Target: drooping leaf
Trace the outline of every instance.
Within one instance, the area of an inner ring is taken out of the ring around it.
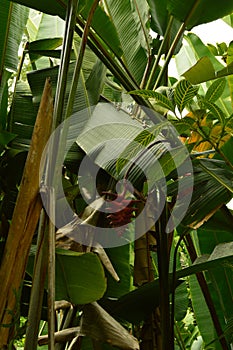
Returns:
[[[62,38],[54,38],[50,39],[43,39],[35,41],[32,42],[28,44],[28,48],[27,49],[29,52],[30,57],[31,61],[34,61],[40,57],[42,56],[34,53],[36,51],[42,51],[53,50],[62,45]]]
[[[210,159],[204,161],[202,158],[202,162],[207,162],[205,168],[207,167],[212,170],[210,174],[200,167],[198,160],[193,161],[194,169],[194,186],[191,188],[187,178],[181,179],[185,193],[191,190],[192,194],[192,199],[182,223],[185,225],[193,227],[199,227],[203,224],[224,204],[228,203],[232,197],[232,174],[231,170],[227,167],[223,161],[210,160]],[[172,184],[168,185],[168,192],[170,195],[174,195],[177,189],[176,182]],[[217,175],[218,180],[211,175],[213,172]]]
[[[129,292],[131,288],[131,271],[130,266],[131,250],[130,243],[123,246],[105,249],[109,257],[111,262],[115,268],[120,280],[119,282],[114,281],[112,277],[108,274],[107,276],[108,280],[107,285],[107,289],[104,297],[117,298]]]
[[[233,316],[233,307],[231,301],[230,303],[232,293],[233,277],[232,264],[229,260],[229,262],[225,264],[207,272],[207,277],[210,282],[211,286],[210,291],[212,298],[214,304],[218,314],[222,329],[224,329],[227,321]],[[211,255],[213,259],[217,253],[224,254],[224,250],[226,246],[232,247],[232,233],[228,231],[229,232],[220,231],[217,229],[214,231],[201,230],[203,229],[201,228],[197,230],[198,235],[198,239],[200,250],[202,254],[208,254],[213,253]]]
[[[181,21],[186,23],[186,28],[190,29],[195,26],[200,24],[210,22],[217,19],[232,13],[233,11],[233,5],[231,0],[226,0],[223,5],[217,0],[193,0],[185,3],[181,0],[168,0],[168,8],[169,12]]]
[[[217,337],[208,307],[207,306],[202,292],[198,282],[196,276],[190,276],[189,278],[190,294],[195,317],[199,330],[203,339],[206,343],[208,343],[212,341]],[[221,350],[221,346],[219,344],[215,344],[214,350]]]
[[[189,81],[185,80],[182,80],[177,83],[174,94],[175,101],[177,105],[180,112],[184,111],[183,110],[186,106],[194,97],[197,93],[198,89],[198,87],[194,87]]]
[[[106,289],[106,281],[103,267],[97,255],[93,253],[80,253],[68,250],[60,249],[56,249],[56,283],[55,287],[56,296],[56,300],[66,300],[76,304],[86,304],[98,300],[103,296]],[[27,269],[28,273],[32,274],[33,270],[34,258],[36,248],[32,246]]]

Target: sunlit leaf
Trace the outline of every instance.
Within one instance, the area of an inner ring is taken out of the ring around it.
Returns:
[[[219,79],[212,83],[212,84],[208,89],[205,96],[205,99],[210,102],[215,102],[222,94],[224,90],[226,84],[226,80],[224,79]]]
[[[170,110],[174,112],[174,106],[172,102],[165,96],[163,94],[156,91],[150,90],[137,90],[133,91],[128,92],[133,95],[137,95],[147,98],[155,99],[156,103],[162,107],[168,110]]]
[[[153,141],[154,141],[164,127],[169,125],[169,122],[163,122],[152,127],[144,130],[139,134],[136,137],[124,150],[120,155],[118,159],[116,164],[117,170],[120,174],[121,171],[128,162],[133,160],[137,155],[139,156],[146,152],[146,147]],[[162,142],[160,138],[157,142],[157,143]]]
[[[181,112],[194,97],[197,93],[198,89],[198,87],[194,87],[189,81],[185,80],[182,80],[177,83],[174,94],[175,101],[177,105],[180,112]]]
[[[215,78],[215,71],[211,61],[208,56],[203,57],[197,61],[197,63],[184,73],[182,75],[193,84],[198,84]]]

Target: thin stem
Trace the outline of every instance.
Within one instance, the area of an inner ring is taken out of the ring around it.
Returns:
[[[83,60],[88,38],[91,23],[96,9],[100,0],[95,0],[93,3],[89,13],[83,33],[81,42],[79,50],[78,56],[75,67],[71,86],[71,90],[69,95],[67,107],[65,117],[66,120],[72,113],[74,101],[77,88]]]
[[[90,32],[89,34],[89,38],[86,42],[91,49],[104,64],[119,81],[125,89],[126,91],[130,91],[137,90],[140,88],[135,82],[129,72],[122,69],[122,62],[117,60],[113,57],[109,51],[109,47],[107,50],[103,45],[103,43],[96,38],[94,33]],[[135,94],[133,97],[136,103],[149,109],[153,110],[153,108],[149,101]],[[79,36],[83,35],[81,29],[76,25],[76,32]],[[152,116],[154,115],[149,115],[149,118],[155,123],[158,121]],[[78,18],[78,23],[82,28],[83,24]]]
[[[180,39],[184,32],[186,27],[186,23],[184,22],[179,29],[169,50],[166,57],[164,64],[161,69],[158,76],[155,84],[153,88],[153,90],[156,90],[160,84],[160,83],[165,72],[169,64],[174,52],[177,45]]]
[[[48,349],[50,350],[54,350],[55,348],[55,307],[54,309],[55,301],[55,227],[53,223],[53,219],[55,218],[55,193],[53,188],[50,188],[48,193],[49,207],[49,224],[48,228],[49,232],[49,238],[48,261],[48,340],[49,338]]]
[[[167,205],[161,214],[158,224],[157,222],[158,250],[158,265],[159,275],[160,297],[160,305],[161,323],[162,345],[162,350],[174,350],[174,338],[171,337],[172,335],[171,329],[170,314],[169,285],[169,262],[168,241],[168,237],[166,232],[167,218]]]
[[[62,117],[64,109],[64,104],[65,96],[67,81],[69,65],[72,48],[73,35],[76,22],[76,14],[77,10],[78,0],[70,0],[68,3],[67,8],[66,27],[63,42],[64,43],[62,48],[61,59],[60,67],[58,77],[58,82],[56,92],[54,108],[54,119],[53,124],[54,122],[53,129],[55,129],[62,121]]]
[[[176,321],[175,322],[175,328],[177,333],[175,334],[177,334],[176,339],[179,346],[181,350],[186,350],[185,344],[181,333],[178,325]]]
[[[160,72],[154,87],[153,90],[155,90],[159,85],[163,76],[166,71],[176,47],[186,28],[190,20],[194,15],[197,8],[201,0],[196,0],[192,8],[188,13],[183,23],[179,29],[169,50],[164,64]]]
[[[175,313],[175,294],[176,278],[176,274],[177,258],[178,250],[180,245],[182,241],[186,235],[190,230],[189,228],[182,233],[175,247],[173,257],[173,265],[172,284],[172,289],[171,308],[171,325],[172,338],[174,338],[174,329]]]
[[[46,229],[47,221],[47,217],[45,213],[42,209],[39,225],[37,244],[37,250],[35,258],[33,273],[33,279],[30,300],[28,318],[28,323],[24,348],[24,350],[37,350],[38,335],[41,316],[41,311],[43,299],[44,287],[47,269],[47,261],[46,257],[48,256],[48,230]]]
[[[146,88],[147,89],[151,86],[154,76],[159,64],[160,59],[163,53],[163,51],[166,45],[167,45],[167,41],[169,37],[170,33],[174,18],[173,16],[170,16],[169,20],[164,37],[160,46],[157,54],[156,59],[153,66],[147,83]]]

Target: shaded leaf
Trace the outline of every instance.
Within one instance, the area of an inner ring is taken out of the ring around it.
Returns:
[[[2,0],[1,4],[0,13],[1,20],[0,25],[0,30],[1,34],[0,39],[0,81],[3,70],[3,66],[11,71],[17,71],[18,65],[18,51],[22,38],[25,28],[29,12],[29,9],[23,6],[10,2],[6,0]]]
[[[106,282],[103,267],[97,255],[93,253],[80,253],[64,250],[56,250],[56,300],[60,300],[64,299],[75,304],[85,304],[100,299],[103,295],[106,289]]]
[[[115,317],[119,317],[132,323],[137,324],[148,317],[155,308],[160,305],[159,296],[159,279],[156,279],[123,296],[117,300],[101,300],[101,305],[110,313]],[[202,257],[201,261],[199,260],[189,267],[176,271],[176,287],[183,282],[182,278],[207,270],[217,268],[233,261],[233,256],[232,243],[227,243],[223,246],[221,244],[215,248],[212,255]],[[169,291],[172,292],[172,272],[169,275]]]
[[[121,349],[128,350],[139,350],[139,345],[137,339],[128,333],[126,329],[104,310],[101,306],[96,303],[92,303],[84,306],[83,310],[83,314],[81,322],[81,326],[80,330],[81,334],[92,338],[97,341],[109,343],[111,345]]]
[[[209,101],[205,99],[206,100],[202,100],[202,101],[204,105],[210,112],[214,117],[218,119],[222,126],[226,125],[225,124],[226,117],[223,111],[217,105],[212,102]]]
[[[181,21],[186,23],[186,28],[190,29],[195,26],[200,24],[210,22],[217,19],[232,13],[233,11],[233,5],[231,0],[227,0],[222,4],[217,0],[193,0],[186,2],[181,1],[183,0],[168,0],[168,8],[169,12]]]
[[[41,57],[41,55],[36,54],[35,51],[42,51],[42,55],[43,55],[43,51],[53,50],[60,46],[62,43],[62,38],[54,38],[50,39],[43,39],[31,42],[30,44],[29,42],[27,49],[28,49],[31,61],[35,61],[37,59]]]

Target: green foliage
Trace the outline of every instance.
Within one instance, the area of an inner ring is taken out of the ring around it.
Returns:
[[[193,87],[191,83],[186,80],[181,80],[181,81],[177,83],[174,93],[174,98],[178,108],[181,113],[186,106],[186,105],[190,103],[193,98],[197,93],[198,89],[197,87]]]
[[[174,107],[173,104],[167,97],[160,93],[152,90],[134,90],[136,91],[131,91],[130,94],[135,95],[139,95],[145,98],[150,98],[155,100],[157,104],[166,109],[167,110],[169,110],[174,111]]]

